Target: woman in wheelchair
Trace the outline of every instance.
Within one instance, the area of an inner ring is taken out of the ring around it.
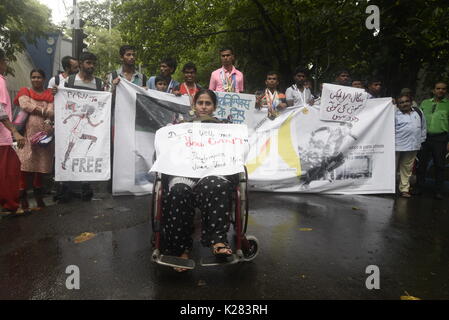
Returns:
[[[162,220],[162,229],[164,236],[164,250],[166,254],[188,259],[193,243],[192,237],[195,208],[200,208],[202,227],[201,244],[211,248],[213,254],[217,257],[227,257],[232,255],[233,253],[227,241],[227,235],[230,225],[231,206],[230,201],[233,190],[238,182],[238,175],[231,176],[209,176],[199,179],[170,176],[168,180],[168,192],[163,196],[162,206],[164,214]],[[217,97],[213,91],[206,89],[202,89],[195,94],[193,101],[193,108],[195,115],[194,122],[223,123],[212,115],[217,105]],[[188,270],[183,268],[173,268],[179,272]]]

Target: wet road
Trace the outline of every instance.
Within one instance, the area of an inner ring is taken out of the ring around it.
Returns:
[[[409,199],[396,199],[392,196],[302,195],[263,193],[250,193],[250,219],[248,232],[259,239],[261,250],[258,257],[252,262],[220,267],[199,267],[185,274],[179,274],[166,267],[155,265],[151,260],[149,209],[150,197],[112,197],[107,194],[96,195],[99,199],[88,203],[77,201],[64,205],[52,205],[44,211],[21,217],[2,217],[0,221],[0,299],[238,299],[398,299],[406,293],[422,299],[449,299],[449,217],[448,196],[441,202],[426,196]],[[68,290],[65,285],[68,276],[65,272],[68,265],[77,265],[80,270],[80,290]],[[380,273],[380,289],[367,290],[365,283],[368,276],[365,269],[370,265],[378,265]],[[96,233],[96,237],[81,243],[74,243],[74,238],[84,232]],[[193,257],[209,254],[195,242]]]

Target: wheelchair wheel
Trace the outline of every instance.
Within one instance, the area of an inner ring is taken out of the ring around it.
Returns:
[[[259,243],[257,238],[253,236],[249,235],[242,242],[242,249],[243,253],[244,261],[251,261],[256,258],[259,252]]]

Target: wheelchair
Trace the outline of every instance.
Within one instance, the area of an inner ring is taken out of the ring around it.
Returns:
[[[246,234],[248,222],[249,206],[248,201],[247,178],[246,166],[245,171],[239,174],[239,182],[234,190],[232,194],[231,202],[232,214],[230,217],[230,222],[233,227],[234,233],[234,241],[235,247],[232,247],[233,254],[229,257],[222,259],[213,256],[200,259],[200,266],[206,267],[227,264],[235,264],[241,262],[246,262],[254,260],[259,252],[259,243],[256,237]],[[196,265],[194,259],[184,259],[179,257],[166,255],[162,253],[163,249],[162,218],[163,213],[162,206],[162,199],[163,193],[168,187],[166,176],[157,172],[154,182],[151,207],[152,239],[153,250],[152,255],[152,260],[156,263],[162,265],[187,269],[194,269]]]

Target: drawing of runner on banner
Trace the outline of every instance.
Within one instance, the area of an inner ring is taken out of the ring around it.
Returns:
[[[65,88],[60,88],[55,97],[55,181],[104,181],[110,179],[110,137],[111,93]]]
[[[64,160],[61,164],[62,169],[66,171],[66,163],[70,156],[71,151],[76,145],[79,140],[90,140],[90,143],[85,154],[86,157],[89,151],[94,143],[97,142],[97,137],[91,134],[86,134],[86,125],[93,127],[97,127],[105,121],[101,120],[96,124],[91,121],[91,117],[95,111],[95,107],[91,105],[84,105],[82,108],[82,112],[77,114],[71,114],[63,120],[63,124],[66,124],[68,120],[74,117],[78,118],[71,124],[73,124],[70,130],[70,134],[68,138],[67,148],[65,153]],[[70,106],[72,109],[76,108],[72,102]]]
[[[323,89],[321,97],[320,114],[320,120],[326,121],[349,122],[358,122],[359,120],[358,116],[365,106],[368,98],[367,92],[363,89],[324,83],[323,85]]]

